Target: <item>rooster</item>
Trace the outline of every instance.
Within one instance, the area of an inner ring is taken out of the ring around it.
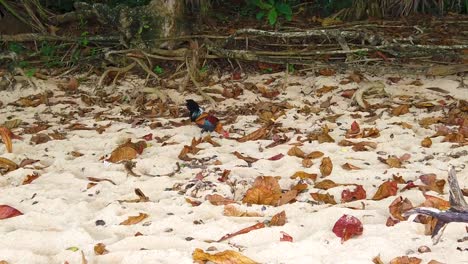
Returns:
[[[186,106],[190,113],[190,117],[191,121],[196,123],[202,129],[202,133],[207,131],[210,132],[214,131],[220,134],[224,137],[229,138],[229,133],[225,130],[224,130],[221,123],[218,118],[213,115],[209,113],[204,112],[202,108],[198,104],[198,103],[191,99],[186,100]]]

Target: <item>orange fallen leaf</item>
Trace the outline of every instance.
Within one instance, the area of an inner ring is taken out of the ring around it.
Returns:
[[[239,142],[245,142],[253,140],[253,141],[262,139],[266,138],[266,137],[268,133],[269,127],[261,127],[255,131],[236,140]]]
[[[423,261],[422,260],[416,257],[400,256],[402,257],[397,257],[393,259],[388,263],[390,264],[419,264]]]
[[[311,153],[307,154],[305,158],[310,159],[316,159],[321,157],[324,156],[324,153],[320,151],[312,151]]]
[[[405,104],[403,105],[401,105],[396,107],[392,109],[391,114],[394,116],[399,116],[404,114],[409,113],[409,105]]]
[[[1,126],[0,127],[0,136],[2,140],[6,147],[6,149],[8,153],[12,153],[13,148],[12,145],[12,140],[11,142],[12,137],[12,133],[8,128]]]
[[[342,168],[346,170],[360,170],[361,168],[356,166],[349,163],[346,163],[342,165]]]
[[[306,179],[310,179],[315,181],[318,175],[314,173],[309,173],[302,171],[296,171],[291,177],[291,179],[297,179],[295,178]]]
[[[379,187],[377,191],[373,197],[372,200],[381,200],[390,196],[395,196],[398,190],[397,183],[394,181],[387,181],[382,184]]]
[[[320,165],[320,170],[322,177],[325,177],[330,175],[333,169],[333,165],[331,159],[328,157],[324,157]]]
[[[309,167],[313,166],[313,162],[312,159],[308,158],[304,158],[302,161],[302,166],[305,168],[311,168]]]
[[[256,204],[271,205],[276,206],[281,197],[281,189],[278,183],[278,179],[274,177],[270,176],[258,176],[254,182],[252,187],[247,191],[242,201],[243,203]]]
[[[287,153],[289,156],[295,156],[300,158],[304,158],[306,157],[306,153],[302,151],[299,147],[295,146],[290,149],[289,150]]]
[[[224,197],[218,194],[208,194],[210,195],[206,195],[205,198],[207,200],[212,204],[215,205],[226,205],[228,204],[235,203],[235,201],[231,199],[227,198]]]
[[[194,263],[205,263],[208,261],[218,264],[257,264],[257,262],[235,251],[230,250],[226,250],[215,254],[205,253],[202,249],[196,248],[192,255]]]
[[[389,205],[389,210],[391,215],[395,218],[401,221],[408,219],[403,216],[403,212],[404,213],[413,208],[413,206],[410,200],[406,198],[404,200],[403,197],[399,196]]]
[[[139,223],[148,217],[148,214],[143,213],[139,213],[139,215],[137,216],[132,216],[128,217],[128,219],[120,223],[120,225],[133,225]]]
[[[432,140],[428,137],[424,138],[421,142],[421,146],[426,148],[430,148],[432,145]]]
[[[262,217],[263,215],[263,214],[256,212],[252,212],[240,210],[239,208],[232,204],[229,204],[224,206],[223,213],[224,216],[241,217]]]
[[[248,163],[253,163],[257,161],[259,160],[256,158],[254,158],[249,156],[245,156],[238,152],[239,151],[234,151],[232,154],[236,156],[236,157],[245,161]]]
[[[427,199],[419,206],[428,207],[432,207],[441,210],[446,210],[450,208],[450,204],[449,201],[433,196],[425,194],[424,193],[424,197]]]
[[[229,239],[238,235],[245,234],[250,232],[254,230],[260,229],[265,227],[265,224],[262,222],[260,222],[256,224],[240,230],[234,233],[230,233],[225,235],[216,242],[220,242]]]
[[[39,177],[39,174],[35,172],[32,173],[34,174],[27,175],[25,179],[23,180],[22,185],[29,184],[35,180]]]
[[[339,186],[341,186],[341,184],[338,184],[334,182],[331,180],[326,179],[319,182],[314,185],[314,188],[326,190]]]
[[[279,201],[278,202],[277,206],[280,206],[288,203],[292,201],[297,197],[298,193],[298,191],[294,189],[292,189],[282,194]]]
[[[96,255],[104,255],[110,252],[106,249],[106,248],[105,244],[101,243],[99,243],[94,246],[94,251]]]

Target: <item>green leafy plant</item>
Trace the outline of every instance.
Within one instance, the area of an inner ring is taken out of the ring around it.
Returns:
[[[290,5],[287,1],[281,0],[266,0],[268,1],[260,0],[249,0],[249,4],[254,6],[258,8],[259,10],[256,15],[256,19],[260,20],[266,17],[266,18],[270,25],[275,25],[278,21],[278,17],[283,16],[286,20],[290,21],[292,18],[292,10]]]
[[[164,73],[164,69],[158,65],[154,67],[153,72],[157,74],[158,75],[162,75]]]
[[[89,43],[89,37],[88,39],[89,32],[87,31],[85,31],[81,33],[80,40],[80,44],[85,47],[87,47]]]
[[[296,71],[295,66],[294,68],[294,64],[288,64],[288,72],[292,74],[293,73]]]

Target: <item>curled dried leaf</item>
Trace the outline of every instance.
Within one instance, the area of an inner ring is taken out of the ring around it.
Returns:
[[[316,201],[318,202],[330,204],[334,205],[338,203],[335,201],[334,196],[329,194],[330,193],[321,194],[323,193],[310,193],[311,197]]]
[[[252,212],[240,210],[239,208],[234,205],[230,204],[224,206],[223,214],[224,216],[239,217],[262,217],[263,215],[263,214],[256,212]]]
[[[236,140],[239,142],[255,141],[256,140],[264,139],[267,137],[269,129],[269,127],[261,127],[255,131]]]
[[[128,217],[128,219],[120,223],[120,225],[133,225],[139,223],[148,217],[148,214],[144,213],[139,213],[139,215],[137,216],[132,216]]]
[[[320,170],[322,177],[325,177],[330,175],[333,169],[333,165],[331,159],[328,157],[324,157],[320,165]]]
[[[309,173],[302,171],[296,171],[291,177],[291,179],[295,179],[298,178],[303,179],[307,179],[316,180],[316,179],[318,175],[314,173]]]

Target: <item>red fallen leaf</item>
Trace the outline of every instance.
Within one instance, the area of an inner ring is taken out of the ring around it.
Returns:
[[[341,95],[343,97],[348,98],[352,98],[354,94],[356,91],[356,89],[347,89],[349,90],[344,90]]]
[[[9,218],[14,217],[21,215],[23,215],[23,213],[16,209],[10,206],[6,205],[0,205],[0,220]]]
[[[360,132],[360,128],[359,124],[355,121],[353,121],[352,125],[351,123],[351,128],[348,132],[348,133],[355,134],[359,133]]]
[[[148,134],[143,136],[142,138],[147,141],[151,141],[153,138],[153,134],[151,133]]]
[[[351,237],[361,235],[363,232],[363,226],[360,220],[356,217],[344,214],[343,216],[339,218],[337,222],[335,224],[332,230],[337,236],[341,238],[341,243],[351,238]]]
[[[286,233],[287,232],[281,231],[282,237],[280,239],[281,242],[293,242],[293,237]]]
[[[357,200],[365,199],[366,197],[366,192],[362,185],[356,185],[356,187],[354,191],[350,191],[349,189],[343,190],[341,196],[341,201],[342,203],[349,202]]]
[[[226,182],[228,180],[229,176],[229,175],[231,172],[231,170],[224,170],[221,176],[221,177],[218,178],[218,181],[222,182]]]
[[[262,222],[261,222],[254,225],[240,230],[234,233],[227,234],[225,235],[216,242],[220,242],[229,239],[233,237],[241,234],[245,234],[251,231],[258,229],[264,228],[265,226],[266,225]]]
[[[413,181],[409,181],[405,187],[400,190],[403,191],[418,187],[418,185],[414,184],[414,183]]]
[[[234,80],[240,80],[241,78],[241,73],[240,71],[236,71],[232,73],[232,75],[231,79]]]
[[[280,159],[284,157],[285,156],[281,153],[276,155],[275,155],[269,158],[268,159],[268,160],[275,161]]]

